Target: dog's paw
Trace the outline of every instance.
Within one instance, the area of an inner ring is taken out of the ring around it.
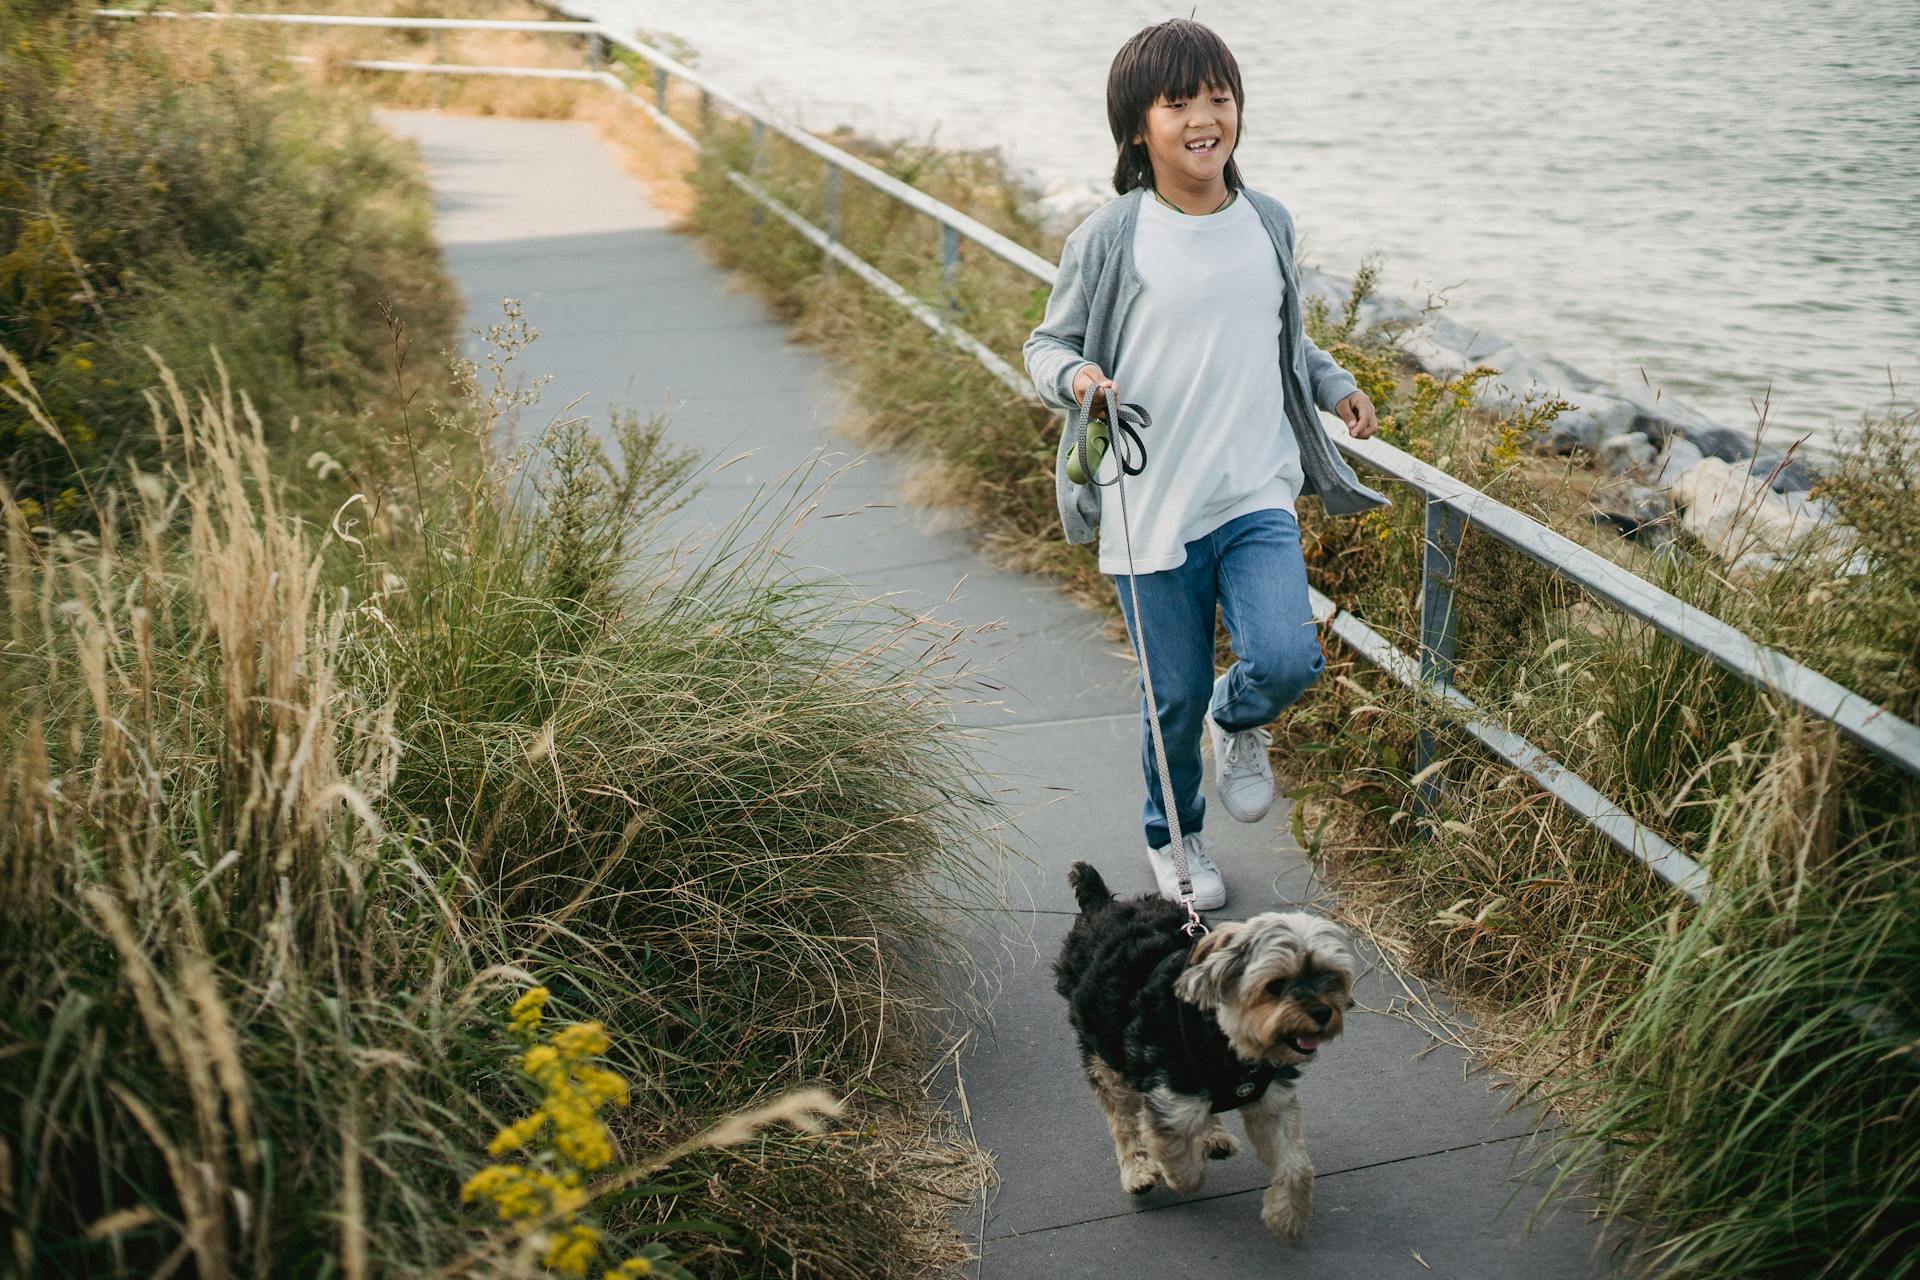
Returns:
[[[1263,1198],[1261,1218],[1268,1231],[1280,1240],[1295,1241],[1304,1238],[1311,1215],[1312,1205],[1312,1183],[1308,1181],[1301,1185],[1289,1187],[1278,1184],[1269,1186]]]
[[[1160,1181],[1160,1171],[1149,1155],[1141,1154],[1128,1159],[1122,1166],[1120,1173],[1122,1190],[1131,1195],[1140,1195],[1152,1190]]]
[[[1230,1158],[1239,1152],[1242,1144],[1224,1129],[1214,1129],[1202,1138],[1202,1150],[1205,1157],[1211,1160],[1222,1160]]]

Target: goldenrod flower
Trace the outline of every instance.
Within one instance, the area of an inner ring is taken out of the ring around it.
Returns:
[[[552,1197],[538,1175],[514,1166],[494,1165],[485,1168],[471,1178],[463,1189],[462,1200],[485,1199],[491,1202],[501,1217],[509,1221],[537,1218],[549,1213]]]
[[[546,1124],[547,1118],[544,1112],[536,1112],[502,1129],[488,1146],[489,1154],[497,1155],[523,1147],[540,1133]]]
[[[537,1030],[542,1020],[544,1008],[549,998],[549,990],[543,986],[531,989],[518,998],[510,1009],[510,1029],[517,1033],[530,1033]]]
[[[619,1074],[586,1061],[611,1047],[606,1030],[597,1022],[571,1024],[546,1037],[541,1034],[548,989],[541,987],[526,992],[512,1006],[510,1027],[524,1047],[519,1069],[538,1086],[542,1098],[532,1113],[501,1128],[488,1146],[493,1155],[523,1150],[527,1165],[490,1165],[477,1173],[463,1186],[462,1201],[485,1201],[540,1252],[547,1271],[560,1276],[584,1277],[598,1258],[603,1240],[599,1228],[580,1220],[593,1198],[584,1183],[587,1175],[608,1165],[614,1158],[612,1135],[598,1115],[603,1107],[628,1105],[629,1085]],[[656,1274],[652,1260],[638,1256],[599,1273],[620,1280]]]
[[[542,1044],[529,1048],[522,1060],[522,1070],[537,1082],[550,1089],[557,1078],[554,1070],[562,1064],[558,1050],[549,1045]]]
[[[573,1224],[554,1231],[543,1255],[543,1263],[550,1270],[562,1276],[584,1276],[588,1265],[598,1251],[600,1233],[594,1228],[579,1224]]]
[[[597,1106],[609,1104],[620,1107],[626,1106],[629,1100],[628,1085],[619,1075],[601,1068],[585,1065],[576,1068],[574,1073],[575,1081],[591,1103]]]
[[[604,1053],[610,1046],[610,1042],[601,1024],[597,1022],[571,1024],[556,1035],[552,1042],[554,1048],[563,1057],[571,1061],[577,1061]]]

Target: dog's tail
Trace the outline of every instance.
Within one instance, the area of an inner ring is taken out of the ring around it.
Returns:
[[[1069,868],[1068,881],[1075,893],[1079,909],[1083,914],[1112,904],[1113,896],[1096,869],[1085,861],[1077,861]]]

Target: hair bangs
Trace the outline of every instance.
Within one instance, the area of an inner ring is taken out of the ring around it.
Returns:
[[[1227,89],[1239,104],[1243,95],[1237,62],[1222,40],[1213,32],[1197,23],[1185,22],[1165,38],[1151,43],[1140,67],[1140,78],[1152,90],[1150,99],[1190,100],[1206,89]]]
[[[1204,89],[1219,88],[1229,90],[1244,121],[1244,90],[1236,59],[1219,35],[1201,23],[1187,19],[1175,19],[1140,30],[1117,52],[1110,69],[1107,90],[1108,117],[1118,154],[1113,183],[1118,194],[1153,185],[1152,167],[1144,144],[1132,140],[1144,127],[1148,110],[1161,99],[1190,100]],[[1229,189],[1238,190],[1242,184],[1236,161],[1229,158],[1224,176]]]

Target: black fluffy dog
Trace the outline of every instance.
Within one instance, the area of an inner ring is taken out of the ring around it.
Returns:
[[[1299,1106],[1292,1082],[1325,1042],[1340,1033],[1351,999],[1352,961],[1340,926],[1310,914],[1272,912],[1216,927],[1196,941],[1183,934],[1184,909],[1155,895],[1117,900],[1091,865],[1077,861],[1068,874],[1081,910],[1054,965],[1056,988],[1067,1001],[1087,1078],[1107,1118],[1125,1191],[1142,1194],[1161,1180],[1184,1195],[1200,1189],[1206,1158],[1225,1158],[1238,1148],[1219,1122],[1222,1111],[1240,1110],[1248,1138],[1273,1175],[1263,1201],[1262,1220],[1274,1234],[1290,1240],[1302,1236],[1311,1212],[1313,1169],[1300,1140]]]

